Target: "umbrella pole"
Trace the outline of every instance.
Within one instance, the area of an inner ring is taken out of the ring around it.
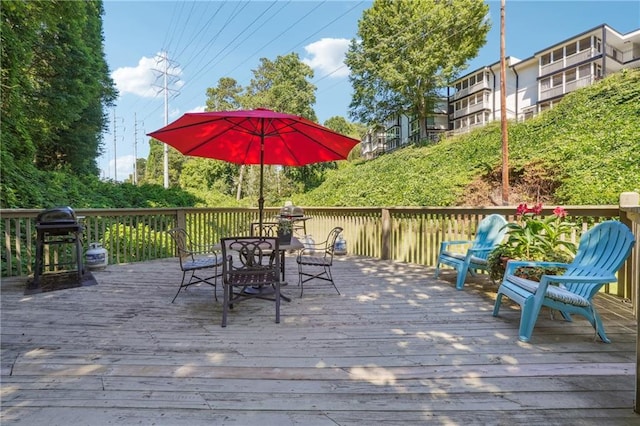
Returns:
[[[260,170],[259,193],[259,198],[258,202],[259,206],[259,224],[260,234],[262,237],[263,221],[263,210],[264,206],[263,189],[264,160],[264,117],[261,120],[261,135],[260,158]]]

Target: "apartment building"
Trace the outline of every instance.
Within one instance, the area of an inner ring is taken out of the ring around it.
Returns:
[[[361,154],[366,159],[372,159],[383,153],[392,151],[406,145],[418,142],[420,141],[420,125],[419,120],[415,117],[410,117],[403,114],[399,114],[393,116],[388,119],[379,127],[370,129],[361,142]],[[439,140],[442,134],[446,132],[449,128],[448,113],[448,99],[444,98],[437,103],[433,116],[425,118],[426,138],[433,141]]]
[[[542,111],[551,108],[566,94],[583,87],[589,86],[602,77],[626,68],[640,68],[640,28],[624,35],[604,24],[548,47],[523,60],[510,56],[506,58],[506,113],[508,119],[520,121],[534,116]],[[453,81],[447,95],[446,131],[453,133],[463,133],[501,118],[501,99],[500,60],[470,72]],[[364,139],[362,143],[364,158],[373,158],[381,153],[415,141],[411,136],[412,126],[409,118],[394,117],[374,133],[375,144]],[[439,119],[437,131],[432,132],[434,140],[442,134],[443,110],[439,107],[436,115]]]
[[[506,105],[508,119],[524,120],[552,107],[565,95],[577,89],[588,86],[604,76],[617,72],[624,68],[640,68],[640,29],[627,34],[621,34],[607,25],[603,24],[537,52],[529,58],[522,60],[512,57],[506,58]],[[500,61],[460,77],[453,83],[449,98],[451,131],[456,132],[466,132],[476,127],[501,118]]]

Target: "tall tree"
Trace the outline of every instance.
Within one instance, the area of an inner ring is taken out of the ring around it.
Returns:
[[[284,56],[278,56],[274,61],[264,58],[260,59],[260,66],[253,72],[254,76],[245,92],[246,103],[252,108],[263,107],[304,117],[317,123],[317,117],[313,108],[316,100],[315,95],[316,87],[309,81],[314,75],[312,68],[300,61],[298,54],[292,53]],[[289,197],[298,188],[304,185],[305,180],[316,174],[312,172],[312,165],[302,167],[287,167],[281,168],[265,167],[265,197],[267,201]],[[251,178],[254,172],[250,172],[247,184],[257,180]],[[254,188],[248,188],[247,194],[254,192]]]
[[[253,77],[244,94],[244,102],[248,108],[256,108],[260,107],[272,109],[278,111],[302,116],[313,121],[318,121],[313,106],[316,102],[315,93],[316,87],[309,81],[314,75],[312,68],[300,61],[298,54],[293,53],[283,56],[279,56],[273,61],[266,58],[261,58],[259,67],[253,71]]]
[[[208,88],[207,90],[206,111],[228,111],[240,109],[242,108],[241,101],[243,88],[239,85],[235,79],[228,77],[223,77],[218,80],[218,87]]]
[[[426,136],[426,118],[431,115],[442,90],[466,65],[467,60],[476,56],[479,50],[485,43],[490,26],[486,18],[490,7],[482,0],[414,0],[408,1],[374,0],[372,7],[364,11],[358,25],[358,40],[352,40],[345,61],[351,71],[350,80],[354,89],[354,93],[350,107],[350,115],[362,122],[380,123],[393,114],[405,114],[419,119],[421,136]]]
[[[106,116],[102,110],[114,101],[116,93],[104,56],[101,18],[103,7],[101,1],[70,2],[62,1],[2,1],[2,81],[3,99],[11,100],[11,104],[2,102],[2,115],[8,119],[8,127],[3,129],[3,142],[8,141],[8,147],[16,147],[11,140],[15,137],[26,142],[25,147],[17,147],[14,155],[33,154],[31,159],[42,170],[66,169],[78,174],[98,174],[96,159],[101,153],[101,134],[106,125]]]

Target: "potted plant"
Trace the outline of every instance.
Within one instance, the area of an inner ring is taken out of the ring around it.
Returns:
[[[293,227],[293,222],[289,219],[283,218],[279,220],[278,226],[278,230],[277,232],[280,244],[290,244],[291,242]]]
[[[495,248],[487,258],[488,268],[491,279],[497,282],[501,280],[508,260],[552,261],[565,263],[571,261],[576,252],[576,245],[569,239],[576,228],[575,224],[566,220],[567,212],[563,207],[555,207],[553,215],[545,218],[540,217],[542,210],[541,203],[529,208],[526,204],[520,204],[517,209],[516,214],[519,221],[505,225],[508,229],[507,240]],[[536,281],[544,274],[556,274],[562,271],[557,268],[546,269],[538,268],[519,268],[515,274]]]

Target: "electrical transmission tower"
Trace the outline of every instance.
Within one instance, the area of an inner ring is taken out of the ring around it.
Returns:
[[[178,65],[173,61],[169,59],[166,51],[162,51],[156,58],[156,64],[158,68],[151,69],[155,72],[158,73],[156,81],[160,80],[162,77],[162,84],[154,84],[154,87],[158,87],[158,93],[163,92],[164,96],[164,126],[168,124],[168,110],[169,93],[171,92],[173,96],[177,96],[180,92],[177,90],[169,87],[173,85],[178,81],[179,76],[173,73],[178,69]],[[168,145],[164,144],[164,187],[169,188],[169,176],[168,169],[169,163],[168,159],[169,155]]]

